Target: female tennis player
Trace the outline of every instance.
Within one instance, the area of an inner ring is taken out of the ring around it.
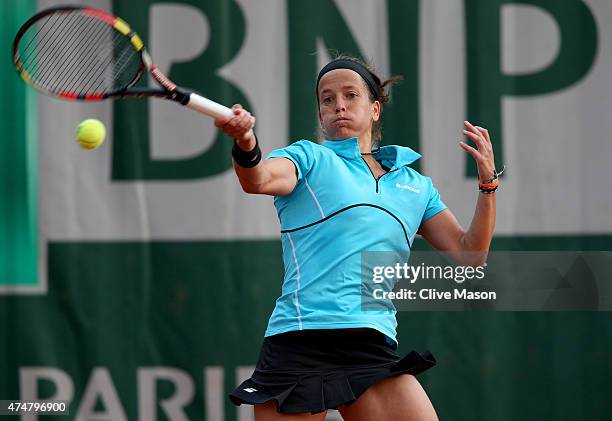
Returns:
[[[217,119],[215,124],[235,140],[233,151],[234,167],[243,190],[247,193],[273,195],[280,222],[285,272],[282,290],[269,321],[254,373],[229,395],[234,404],[254,404],[255,420],[323,420],[329,408],[338,409],[346,421],[379,420],[437,420],[437,414],[415,375],[437,364],[432,354],[413,351],[401,359],[397,352],[395,311],[368,312],[361,309],[361,252],[372,250],[388,250],[407,254],[417,232],[440,251],[487,253],[495,224],[495,192],[498,182],[491,142],[486,129],[465,122],[464,134],[475,143],[475,148],[461,142],[460,146],[477,161],[480,182],[475,214],[469,229],[465,231],[444,204],[431,180],[408,166],[421,156],[406,146],[379,146],[382,106],[389,98],[388,90],[396,79],[382,81],[371,67],[356,59],[344,56],[333,60],[321,69],[316,84],[319,120],[325,140],[319,143],[303,140],[273,151],[263,160],[254,130],[255,118],[239,105],[233,106],[235,116]]]

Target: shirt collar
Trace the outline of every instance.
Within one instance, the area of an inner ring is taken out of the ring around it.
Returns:
[[[419,159],[421,155],[408,147],[392,145],[381,146],[378,152],[373,154],[376,160],[385,166],[392,169],[407,165]],[[361,155],[358,144],[358,137],[352,137],[342,140],[324,140],[322,145],[332,150],[339,156],[349,159],[360,159]]]

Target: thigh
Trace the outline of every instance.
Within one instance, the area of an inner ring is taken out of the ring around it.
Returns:
[[[263,404],[258,404],[254,405],[255,421],[323,421],[326,415],[327,411],[316,414],[306,413],[299,413],[291,414],[279,413],[277,410],[277,404],[274,400]]]
[[[424,390],[416,378],[408,373],[390,377],[376,383],[369,388],[353,403],[349,406],[341,406],[339,410],[345,421],[374,421],[386,419],[401,421],[438,421],[437,416],[432,404]]]

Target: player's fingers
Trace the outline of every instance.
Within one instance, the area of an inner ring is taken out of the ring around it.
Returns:
[[[483,141],[486,141],[483,134],[477,127],[473,125],[468,121],[464,121],[464,124],[466,128],[467,128],[469,132],[474,134],[479,137],[482,137]]]
[[[478,150],[485,149],[485,141],[483,137],[482,136],[466,130],[463,130],[463,134],[474,142],[477,146]]]
[[[478,151],[474,148],[470,146],[466,143],[462,141],[460,141],[458,145],[473,157],[477,160],[480,158],[480,155]]]
[[[465,120],[464,123],[465,127],[470,131],[474,133],[479,133],[479,132],[474,125],[472,125],[469,121]]]
[[[222,131],[230,137],[236,137],[238,130],[231,124],[235,122],[234,118],[233,118],[231,119],[230,119],[224,124],[218,126]]]
[[[244,130],[244,127],[248,124],[249,114],[243,110],[242,112],[233,119],[233,127],[237,130]]]
[[[235,128],[237,131],[242,132],[247,131],[248,121],[244,119],[243,118]]]
[[[244,128],[245,132],[247,132],[253,129],[254,127],[254,118],[251,116],[246,123],[245,127]]]
[[[492,150],[492,146],[489,135],[488,130],[481,127],[472,125],[469,121],[464,121],[464,125],[468,128],[468,131],[481,138],[482,142],[486,149]]]
[[[239,126],[242,130],[247,131],[251,129],[253,127],[254,119],[250,114],[246,114],[244,119],[242,119]]]
[[[254,118],[249,111],[245,110],[243,110],[243,114],[240,123],[243,126],[249,125]]]
[[[244,118],[245,111],[243,109],[239,109],[234,111],[235,113],[234,117],[231,118],[228,123],[228,127],[232,128],[233,129],[240,126],[241,122]]]
[[[234,117],[230,117],[224,116],[216,119],[214,121],[215,126],[220,128],[229,122]]]
[[[491,142],[488,130],[482,127],[478,126],[475,127],[480,131],[480,132],[488,143],[491,144]]]

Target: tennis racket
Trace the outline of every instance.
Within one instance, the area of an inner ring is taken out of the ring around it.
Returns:
[[[141,39],[125,21],[102,10],[90,7],[60,6],[41,11],[28,20],[18,31],[13,44],[13,58],[15,66],[22,79],[30,86],[48,95],[74,101],[98,101],[110,98],[131,98],[154,97],[175,101],[189,108],[212,117],[233,116],[232,110],[191,91],[179,87],[165,76],[154,64]],[[154,88],[135,86],[146,70],[160,87]]]

